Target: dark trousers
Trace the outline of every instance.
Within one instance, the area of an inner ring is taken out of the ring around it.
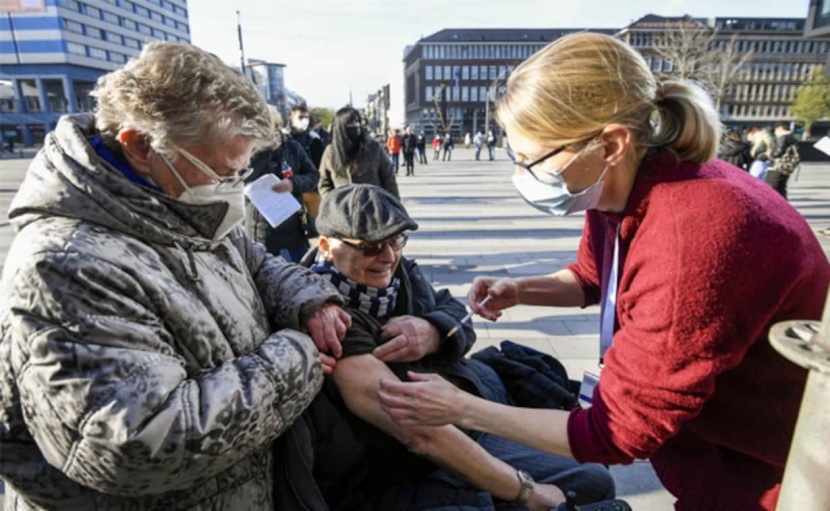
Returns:
[[[787,183],[790,176],[789,174],[785,174],[771,169],[767,171],[764,181],[773,188],[781,195],[785,198],[787,198]]]
[[[450,148],[446,148],[445,146],[443,153],[442,161],[451,161],[452,149]]]
[[[406,175],[414,175],[414,152],[403,152],[404,157],[406,169]]]
[[[399,154],[390,154],[390,158],[391,164],[395,173],[397,174],[399,169]]]
[[[425,148],[420,148],[419,146],[418,151],[419,159],[419,163],[424,164],[428,164],[428,159],[426,155]]]
[[[476,160],[480,160],[480,155],[482,148],[481,146],[476,146],[475,157]]]

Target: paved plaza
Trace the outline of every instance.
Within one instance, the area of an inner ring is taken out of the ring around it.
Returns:
[[[582,225],[582,216],[555,218],[541,214],[524,203],[515,191],[510,180],[512,170],[502,151],[497,151],[497,161],[474,161],[473,151],[461,148],[454,153],[452,162],[437,162],[416,166],[416,176],[406,177],[402,168],[398,182],[408,212],[420,223],[420,229],[412,234],[404,253],[417,261],[423,271],[437,287],[446,287],[465,303],[468,286],[477,275],[522,277],[556,271],[574,260]],[[497,344],[506,339],[515,340],[556,356],[565,364],[572,378],[580,379],[584,370],[597,371],[599,307],[557,310],[546,308],[520,306],[506,311],[496,324],[477,318],[474,323],[479,337],[476,350]],[[830,164],[804,164],[797,181],[790,180],[790,200],[815,230],[830,226]],[[654,511],[672,509],[673,499],[662,487],[647,462],[637,462],[630,466],[613,468],[620,496],[628,501],[635,510]],[[4,260],[14,235],[5,214],[27,165],[28,160],[0,160],[0,262]],[[830,249],[830,238],[819,237],[826,254]]]

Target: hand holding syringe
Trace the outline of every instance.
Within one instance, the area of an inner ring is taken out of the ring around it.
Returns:
[[[462,326],[472,318],[475,313],[471,311],[462,318],[447,334],[444,339],[449,338],[455,334]],[[489,295],[482,300],[482,301],[478,303],[478,307],[482,307],[492,298]]]

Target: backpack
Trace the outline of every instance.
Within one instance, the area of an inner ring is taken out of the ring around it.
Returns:
[[[785,175],[790,175],[797,169],[800,164],[800,156],[796,144],[791,144],[779,158],[774,161],[773,170]]]

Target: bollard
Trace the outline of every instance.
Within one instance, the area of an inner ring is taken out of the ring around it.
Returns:
[[[830,299],[825,304],[822,322],[804,320],[790,321],[775,324],[770,330],[769,337],[772,346],[784,357],[809,371],[787,462],[776,511],[825,511],[830,509],[830,485],[827,478],[830,473],[830,451],[827,447],[827,440],[830,434]]]

